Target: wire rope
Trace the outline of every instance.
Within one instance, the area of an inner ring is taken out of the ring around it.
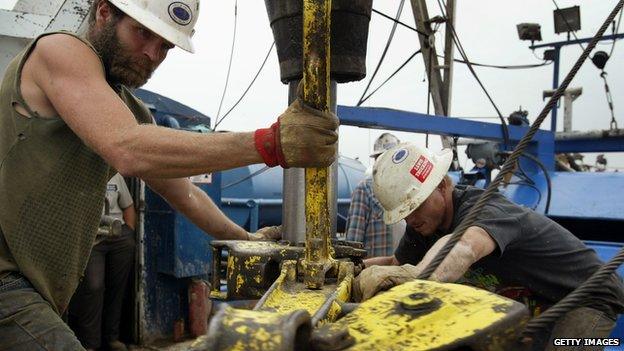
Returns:
[[[236,108],[246,95],[249,91],[262,71],[275,45],[275,40],[271,45],[261,65],[251,81],[247,87],[239,98],[228,111],[224,114],[222,118],[215,123],[214,131],[220,123]]]
[[[236,0],[234,6],[234,17],[233,34],[231,47],[229,60],[225,83],[218,110],[216,115],[215,122],[219,120],[221,110],[228,87],[231,70],[233,59],[236,40],[237,26],[237,0]],[[216,124],[215,127],[216,129]]]
[[[378,72],[386,56],[396,31],[397,25],[398,23],[395,21],[393,25],[388,38],[385,46],[379,61],[378,62],[372,75],[356,106],[361,106],[361,105],[366,94]],[[395,18],[398,22],[404,6],[405,0],[401,0]]]

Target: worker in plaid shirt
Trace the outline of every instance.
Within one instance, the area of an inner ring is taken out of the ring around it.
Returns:
[[[368,177],[359,183],[353,192],[346,227],[346,239],[350,241],[357,241],[363,243],[369,257],[392,256],[395,248],[403,233],[399,235],[393,235],[393,231],[398,231],[392,226],[386,225],[383,219],[383,208],[373,194],[371,177]],[[384,151],[393,147],[400,143],[399,139],[389,133],[383,133],[376,141],[374,145],[374,152],[370,156],[376,160]]]

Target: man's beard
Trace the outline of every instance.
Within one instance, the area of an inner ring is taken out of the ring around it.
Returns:
[[[99,54],[103,62],[106,74],[107,81],[112,85],[119,84],[127,86],[131,88],[137,88],[143,86],[151,76],[154,69],[149,59],[145,58],[137,59],[128,54],[126,48],[119,40],[116,34],[116,20],[112,20],[105,25],[100,32],[90,38],[91,43]]]

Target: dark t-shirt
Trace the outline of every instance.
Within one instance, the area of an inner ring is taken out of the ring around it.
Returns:
[[[483,228],[497,244],[497,249],[471,266],[470,270],[465,274],[462,282],[515,298],[526,303],[533,304],[544,308],[557,302],[589,278],[602,264],[595,252],[586,246],[570,232],[555,222],[527,208],[515,204],[497,192],[483,209],[474,225]],[[428,237],[423,237],[408,226],[407,230],[395,252],[396,259],[402,264],[408,263],[417,264],[436,241],[442,236],[452,232],[467,214],[484,190],[470,186],[456,186],[453,192],[454,215],[450,230],[446,233],[438,233]],[[624,286],[617,276],[613,275],[612,279],[604,284],[603,288],[582,304],[600,310],[615,318],[615,314],[624,312]]]

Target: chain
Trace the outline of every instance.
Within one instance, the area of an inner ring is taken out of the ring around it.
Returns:
[[[603,80],[604,80],[604,84],[607,101],[609,106],[611,115],[610,128],[612,130],[617,130],[618,128],[617,122],[615,118],[614,111],[612,96],[610,90],[606,77],[607,76],[607,72],[603,71],[600,75]]]

